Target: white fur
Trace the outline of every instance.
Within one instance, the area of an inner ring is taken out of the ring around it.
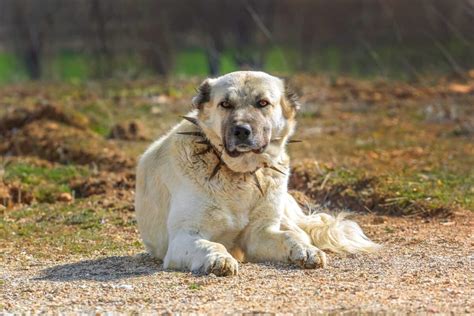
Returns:
[[[315,245],[321,249],[339,253],[353,253],[364,252],[369,253],[378,250],[380,246],[371,241],[363,232],[359,225],[354,221],[343,219],[348,214],[340,213],[336,216],[323,213],[309,215],[303,218],[298,223],[303,230],[310,235],[313,243]]]
[[[199,146],[192,136],[179,136],[178,132],[204,130],[208,138],[218,148],[220,140],[217,110],[212,98],[206,108],[207,114],[193,112],[188,115],[200,118],[201,129],[185,121],[174,127],[169,133],[153,143],[143,155],[138,163],[135,207],[139,230],[147,250],[154,256],[165,261],[163,267],[222,275],[235,275],[238,271],[237,254],[249,261],[274,261],[291,262],[306,268],[313,268],[326,265],[326,256],[319,248],[339,252],[375,251],[378,246],[367,238],[356,223],[344,219],[342,215],[335,217],[325,214],[304,215],[297,203],[287,192],[289,158],[286,154],[284,141],[272,145],[261,155],[250,153],[237,158],[223,155],[224,165],[214,178],[210,179],[210,175],[219,159],[211,152],[199,158],[194,155]],[[213,95],[219,95],[230,89],[242,90],[247,78],[258,79],[256,89],[263,88],[274,101],[276,109],[272,112],[273,134],[285,140],[291,135],[294,124],[292,119],[283,117],[278,98],[283,97],[283,84],[281,80],[263,73],[247,72],[237,72],[210,81]],[[256,172],[263,194],[257,186],[253,177],[247,172],[268,163],[279,167],[286,175],[281,174],[269,168],[261,168]]]

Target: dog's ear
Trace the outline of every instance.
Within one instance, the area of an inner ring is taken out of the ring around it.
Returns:
[[[284,114],[286,118],[294,117],[301,106],[298,95],[295,91],[290,84],[285,81],[284,84],[284,94],[282,103],[283,109]]]
[[[287,85],[285,87],[285,97],[287,101],[290,105],[296,111],[300,110],[301,106],[301,104],[299,100],[299,96],[292,87],[291,87]]]
[[[205,79],[197,89],[197,94],[192,100],[192,106],[200,110],[203,106],[206,103],[210,101],[211,87],[210,83],[210,79]]]

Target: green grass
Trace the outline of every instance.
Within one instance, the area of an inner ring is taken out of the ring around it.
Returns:
[[[393,192],[397,196],[402,197],[407,201],[424,201],[432,208],[451,205],[461,205],[469,209],[474,210],[474,172],[469,173],[462,175],[444,171],[445,170],[435,170],[428,172],[420,173],[399,177],[391,177],[385,188],[388,192]]]
[[[50,67],[52,72],[51,77],[66,81],[77,82],[82,81],[87,79],[92,75],[91,71],[92,57],[88,56],[88,55],[71,52],[64,52],[53,60]]]
[[[178,75],[203,75],[208,73],[208,65],[205,53],[203,50],[196,49],[194,50],[190,50],[178,53],[176,59],[175,66],[172,72]]]
[[[88,170],[84,167],[74,165],[68,166],[57,166],[52,168],[42,167],[20,162],[21,163],[13,163],[7,166],[5,170],[5,180],[10,181],[18,180],[27,185],[39,185],[44,182],[53,182],[57,184],[65,184],[72,179],[79,176],[84,176],[88,174]]]
[[[69,225],[76,225],[80,227],[82,229],[88,229],[95,228],[99,227],[100,223],[100,218],[97,217],[98,212],[96,210],[90,209],[86,209],[81,212],[72,214],[66,217],[64,221],[64,224]]]
[[[21,64],[18,60],[13,54],[0,52],[0,83],[6,83],[18,81],[25,80],[27,79],[27,75],[24,69]]]
[[[319,202],[330,202],[334,206],[362,212],[369,210],[378,212],[382,214],[405,215],[419,214],[423,216],[433,214],[447,214],[459,207],[470,210],[474,210],[474,172],[459,173],[443,169],[433,169],[429,171],[401,170],[397,172],[386,170],[375,174],[356,166],[345,168],[340,166],[330,167],[324,164],[314,165],[297,164],[293,170],[296,181],[296,188],[307,193]]]
[[[203,287],[200,284],[196,283],[191,283],[188,288],[189,289],[193,291],[196,291],[201,289]]]
[[[48,257],[51,251],[64,254],[89,254],[106,250],[110,252],[117,252],[129,249],[138,249],[142,247],[140,243],[113,237],[116,227],[122,227],[122,232],[128,231],[132,233],[136,223],[128,219],[128,215],[116,210],[103,208],[96,204],[97,200],[88,202],[80,201],[68,205],[62,204],[39,204],[19,209],[0,217],[0,239],[21,244],[23,248],[33,247],[37,257]],[[87,205],[94,205],[88,208]]]
[[[344,74],[362,78],[385,77],[401,80],[412,80],[428,74],[445,74],[453,71],[453,67],[439,46],[434,43],[427,43],[416,45],[403,45],[391,43],[383,43],[371,44],[360,42],[348,47],[339,46],[332,44],[321,46],[310,55],[303,66],[301,62],[302,55],[292,46],[276,45],[268,49],[266,53],[263,70],[276,73],[289,74],[299,70],[307,72],[322,73],[333,75]],[[45,79],[52,79],[73,82],[81,82],[101,75],[116,77],[142,75],[146,77],[154,74],[143,63],[141,57],[136,54],[117,56],[99,63],[94,57],[89,54],[66,51],[62,51],[50,60],[45,61],[43,66]],[[190,76],[204,76],[208,74],[208,64],[205,50],[201,48],[188,48],[174,53],[174,63],[171,75]],[[5,83],[28,79],[24,68],[13,53],[0,53],[0,83]],[[473,47],[461,41],[453,39],[442,44],[443,49],[449,52],[450,58],[462,66],[474,67]],[[235,50],[227,50],[221,55],[220,66],[220,72],[224,73],[239,70],[234,60]],[[256,52],[255,48],[241,49],[245,54],[250,55]]]
[[[289,50],[285,50],[278,48],[273,48],[268,51],[265,57],[265,63],[264,68],[266,71],[278,73],[290,73],[294,70],[289,63],[288,60],[291,60],[291,56],[293,53]]]
[[[9,182],[21,183],[22,188],[32,193],[36,201],[42,203],[42,202],[51,203],[55,202],[59,194],[64,192],[71,193],[69,183],[72,179],[85,176],[89,174],[89,170],[87,168],[80,166],[55,166],[51,168],[38,166],[21,162],[8,164],[5,168],[4,180],[8,183]]]
[[[227,73],[239,70],[233,58],[233,56],[232,52],[229,51],[222,54],[220,62],[220,69],[221,73]]]
[[[78,109],[80,113],[84,115],[89,119],[90,123],[90,129],[96,133],[102,136],[107,136],[110,132],[112,126],[114,122],[112,115],[112,107],[106,102],[100,101],[95,102],[87,104],[79,108]]]

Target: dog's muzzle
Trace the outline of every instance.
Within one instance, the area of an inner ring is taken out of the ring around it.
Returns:
[[[225,150],[229,156],[234,157],[250,152],[254,153],[259,154],[263,153],[267,146],[267,144],[259,144],[253,132],[252,127],[248,124],[240,124],[232,127],[229,132],[225,146]]]

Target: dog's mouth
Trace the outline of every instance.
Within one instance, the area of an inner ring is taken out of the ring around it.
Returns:
[[[226,152],[230,157],[234,158],[250,153],[258,154],[262,154],[265,150],[267,146],[267,143],[262,146],[258,147],[242,144],[241,144],[236,146],[232,149],[229,149],[229,146],[224,146]]]

